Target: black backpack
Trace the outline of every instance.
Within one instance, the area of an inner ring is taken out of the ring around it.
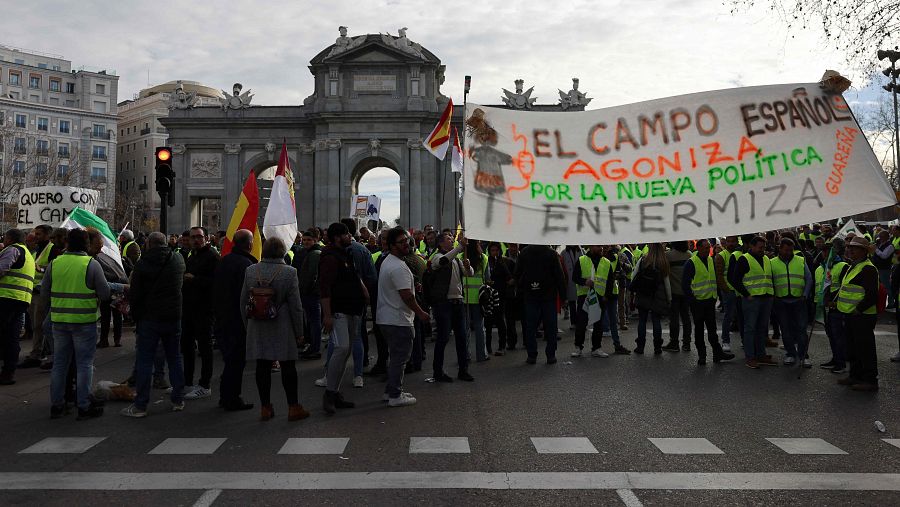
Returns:
[[[659,271],[653,266],[645,266],[641,265],[641,266],[631,283],[630,289],[637,294],[645,296],[654,296],[661,279]]]

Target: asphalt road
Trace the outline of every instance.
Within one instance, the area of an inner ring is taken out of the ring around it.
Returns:
[[[321,410],[322,389],[312,385],[321,372],[321,363],[301,362],[301,402],[314,413],[307,421],[288,423],[280,381],[272,379],[276,419],[259,423],[257,410],[228,414],[217,407],[216,380],[213,397],[190,402],[183,413],[171,413],[163,391],[154,391],[149,418],[133,420],[117,415],[124,403],[108,402],[105,416],[91,421],[49,420],[49,375],[35,370],[20,370],[17,385],[0,388],[0,496],[4,505],[79,505],[106,503],[117,505],[271,505],[291,503],[388,505],[401,504],[642,505],[817,504],[900,505],[900,448],[882,439],[900,438],[900,407],[897,403],[899,364],[887,361],[897,350],[896,326],[885,318],[877,330],[881,392],[857,393],[835,384],[836,376],[816,367],[799,375],[796,367],[745,368],[739,357],[730,363],[696,366],[696,352],[570,359],[572,332],[562,335],[557,365],[526,365],[523,349],[472,366],[475,383],[429,384],[430,369],[406,377],[405,388],[419,399],[416,406],[390,409],[379,400],[385,384],[370,377],[362,390],[345,386],[346,397],[358,407],[327,418]],[[127,330],[124,347],[98,350],[95,380],[124,380],[133,362],[133,337]],[[27,449],[73,437],[96,437],[94,445],[80,453],[21,453]],[[810,352],[816,365],[829,357],[825,335],[815,334]],[[150,454],[169,438],[221,439],[174,442],[173,449],[194,454]],[[287,442],[313,447],[329,454],[279,454]],[[251,369],[244,374],[244,399],[258,403]],[[810,454],[791,454],[768,439],[822,439],[780,442],[783,446],[800,445]],[[625,345],[634,347],[635,324],[622,333]],[[881,434],[873,425],[881,420],[888,430]],[[668,449],[678,442],[696,447]],[[604,348],[611,353],[611,341],[604,339]],[[696,439],[680,442],[650,439]],[[549,445],[555,453],[537,452]],[[216,378],[222,364],[217,356]],[[448,363],[455,357],[450,345]]]

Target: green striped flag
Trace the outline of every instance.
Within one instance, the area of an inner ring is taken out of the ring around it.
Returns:
[[[101,253],[112,259],[117,264],[122,268],[122,260],[117,241],[117,237],[112,231],[107,223],[96,215],[77,206],[71,211],[66,220],[62,223],[61,227],[67,229],[85,229],[88,227],[96,228],[102,235],[104,244],[102,248]]]

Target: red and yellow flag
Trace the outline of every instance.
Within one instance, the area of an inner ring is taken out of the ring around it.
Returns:
[[[237,202],[226,232],[226,238],[224,242],[222,252],[223,256],[231,252],[234,234],[239,230],[246,229],[253,232],[253,242],[251,253],[257,260],[261,259],[262,240],[258,226],[259,198],[256,174],[251,171]]]
[[[425,148],[440,160],[443,160],[450,143],[451,123],[453,104],[451,99],[448,103],[437,124],[431,133],[424,142]]]

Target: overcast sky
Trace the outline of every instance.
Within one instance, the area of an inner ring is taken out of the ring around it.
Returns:
[[[792,34],[761,5],[733,16],[721,0],[691,0],[497,1],[493,0],[441,2],[394,0],[351,0],[272,2],[90,0],[68,1],[33,0],[29,2],[6,2],[2,9],[5,24],[0,43],[59,54],[79,66],[114,69],[119,76],[119,101],[127,99],[144,87],[176,79],[196,80],[228,91],[236,81],[255,92],[254,105],[297,105],[312,92],[312,78],[307,67],[310,58],[335,41],[338,25],[348,25],[350,35],[391,32],[408,26],[408,37],[433,52],[448,67],[443,92],[461,104],[463,75],[472,75],[471,102],[498,103],[502,87],[512,89],[514,79],[524,78],[526,88],[533,86],[539,103],[557,103],[558,89],[569,90],[572,77],[580,77],[580,89],[593,98],[591,109],[686,93],[739,86],[816,81],[827,67],[846,73],[843,56],[827,49],[817,30]],[[396,188],[396,177],[372,174],[374,185],[360,190],[383,195]],[[877,100],[875,92],[858,97],[853,89],[846,94],[849,102]],[[383,215],[390,220],[400,206],[386,200]],[[864,85],[860,77],[851,75],[857,87]]]

